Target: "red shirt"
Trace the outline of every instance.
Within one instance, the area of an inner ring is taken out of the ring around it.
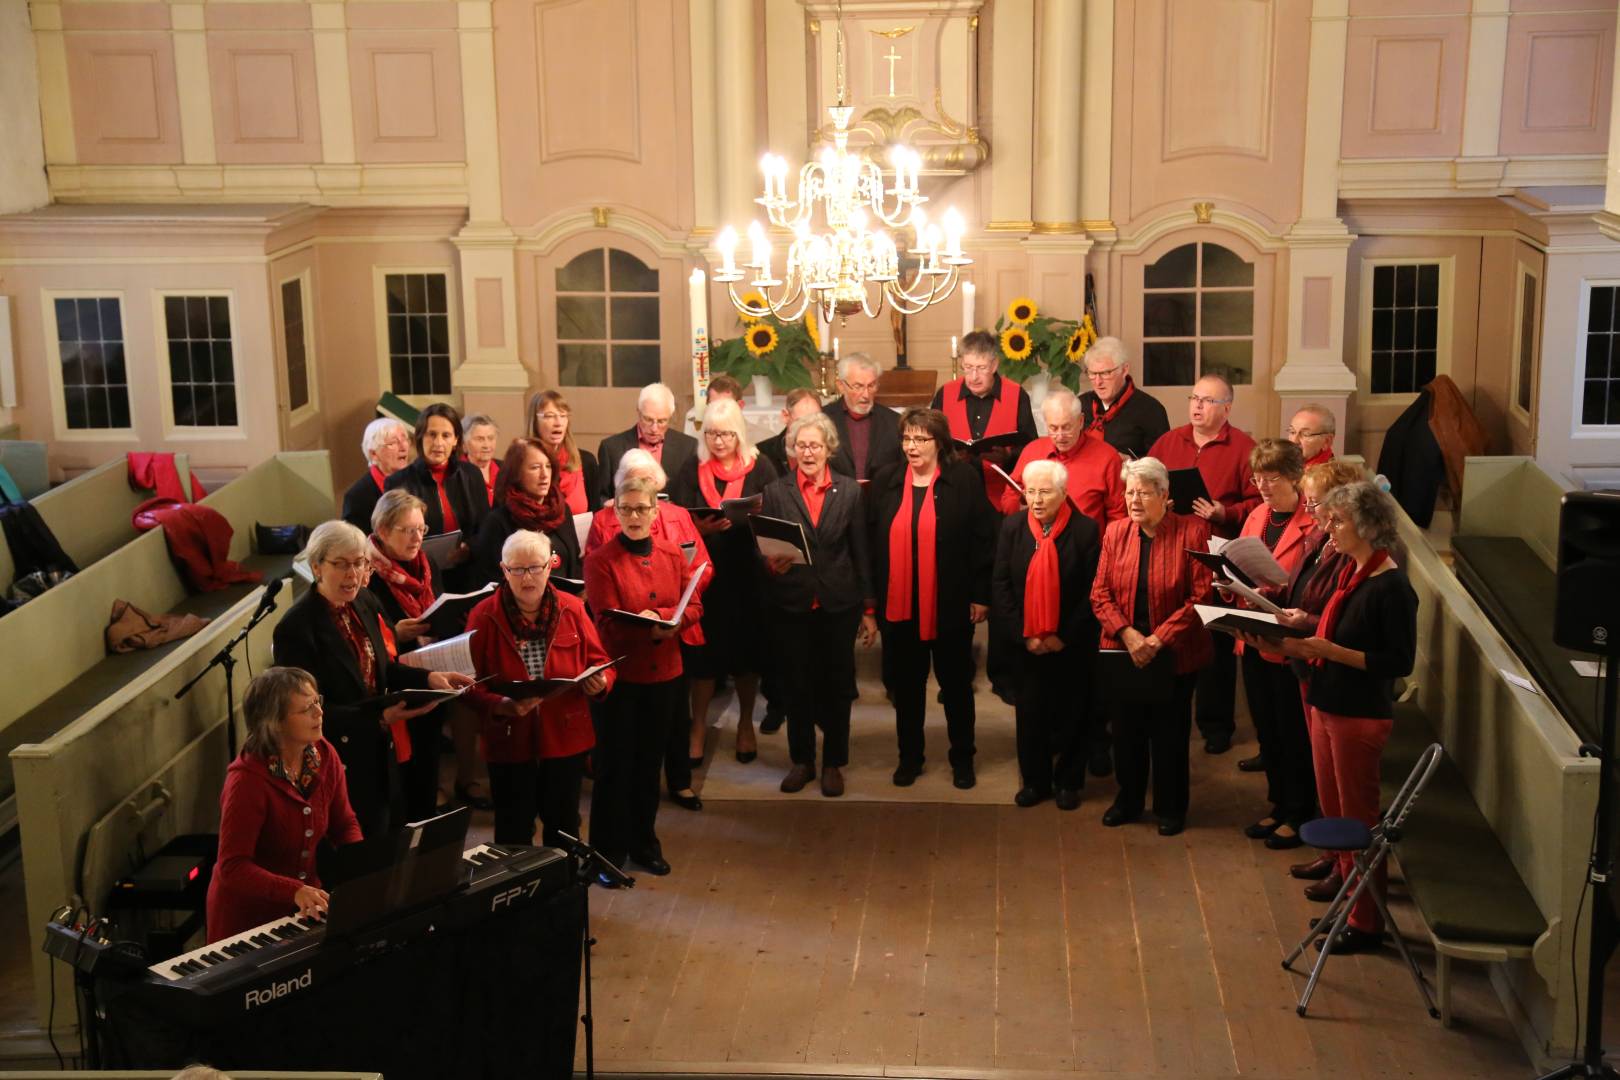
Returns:
[[[1068,472],[1067,491],[1070,502],[1098,525],[1099,537],[1109,523],[1125,516],[1124,496],[1120,456],[1114,448],[1100,440],[1080,438],[1068,452],[1058,452],[1051,437],[1040,437],[1025,447],[1010,474],[1019,487],[1009,488],[1003,493],[1000,509],[1005,515],[1020,512],[1024,509],[1021,494],[1024,470],[1031,462],[1046,459],[1062,463]]]
[[[1195,671],[1213,659],[1213,643],[1193,605],[1206,602],[1212,590],[1212,571],[1187,555],[1184,549],[1205,550],[1210,532],[1204,519],[1166,513],[1151,543],[1148,588],[1149,622],[1160,641],[1173,652],[1177,674]],[[1119,636],[1134,623],[1136,591],[1140,564],[1139,528],[1128,518],[1112,523],[1104,533],[1099,563],[1091,593],[1092,607],[1101,625],[1100,649],[1123,649]]]
[[[824,467],[821,474],[819,482],[812,483],[798,470],[793,471],[799,491],[804,499],[812,526],[819,525],[819,517],[824,501],[826,492],[831,485],[831,472]]]
[[[1330,445],[1304,463],[1306,468],[1319,464],[1327,463],[1334,460],[1334,453]]]
[[[1255,443],[1251,437],[1227,423],[1216,436],[1201,447],[1195,441],[1191,424],[1172,429],[1155,442],[1148,452],[1171,470],[1196,466],[1212,498],[1225,508],[1225,520],[1211,526],[1214,534],[1227,537],[1236,536],[1247,516],[1262,500],[1253,485],[1248,459]],[[1190,514],[1191,508],[1178,508],[1177,513]]]
[[[661,462],[661,455],[664,444],[662,440],[655,444],[647,442],[639,433],[638,428],[638,446],[652,455],[655,460]]]
[[[707,562],[712,565],[706,546],[687,509],[669,500],[659,500],[657,513],[650,532],[653,537],[666,540],[683,549],[688,543],[695,546],[688,563],[693,566]],[[609,504],[595,512],[587,537],[583,554],[586,556],[621,533],[622,527],[613,506]],[[703,645],[705,641],[701,624],[695,621],[683,628],[680,639],[684,645]],[[700,598],[712,582],[713,574],[707,572],[696,594]]]
[[[586,598],[596,617],[601,640],[610,656],[624,656],[616,670],[623,681],[634,684],[652,684],[676,678],[683,673],[679,636],[653,640],[649,628],[606,615],[610,609],[638,612],[651,609],[670,619],[695,567],[688,564],[681,548],[669,541],[653,537],[648,555],[638,555],[617,538],[600,546],[585,558]],[[702,614],[702,596],[696,593],[682,615],[681,628],[698,622]]]
[[[222,795],[217,864],[208,890],[206,916],[208,940],[212,942],[295,913],[294,895],[301,886],[320,886],[314,849],[321,838],[339,845],[361,841],[361,831],[348,799],[344,768],[335,748],[323,739],[317,744],[322,764],[307,798],[290,782],[271,775],[267,758],[243,752],[229,767]]]

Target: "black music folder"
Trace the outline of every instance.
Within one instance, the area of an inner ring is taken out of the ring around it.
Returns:
[[[952,438],[952,444],[964,453],[978,454],[991,449],[1021,447],[1025,440],[1019,432],[1016,431],[997,435],[987,435],[977,439],[965,440]]]
[[[813,565],[806,535],[801,523],[760,514],[753,517],[750,521],[759,550],[765,558],[784,557],[807,566]]]
[[[1195,605],[1195,609],[1203,621],[1207,629],[1235,636],[1239,633],[1246,633],[1272,641],[1280,641],[1291,638],[1298,639],[1314,636],[1315,630],[1297,629],[1280,624],[1275,617],[1263,612],[1231,609],[1209,605]]]
[[[428,621],[428,635],[435,640],[453,637],[463,632],[471,609],[494,591],[495,587],[492,583],[474,592],[459,594],[449,593],[439,596],[431,606],[423,612],[422,617]]]
[[[1170,649],[1164,647],[1146,667],[1138,668],[1127,650],[1100,650],[1097,673],[1107,693],[1133,705],[1145,706],[1167,704],[1172,700],[1175,682],[1174,658]]]
[[[745,523],[750,516],[759,513],[763,504],[763,493],[757,493],[751,496],[733,499],[723,499],[719,508],[704,506],[690,508],[689,513],[696,519],[716,521],[722,518],[732,521],[735,526]]]
[[[624,658],[618,657],[605,663],[593,666],[572,677],[542,678],[523,680],[508,680],[492,679],[486,687],[493,692],[517,700],[529,698],[550,698],[578,686],[593,675],[613,667]]]
[[[1199,499],[1213,501],[1199,469],[1196,466],[1169,470],[1170,492],[1174,510],[1180,514],[1193,514],[1193,503]]]
[[[621,609],[610,609],[602,613],[604,617],[612,617],[622,621],[641,624],[649,627],[658,626],[670,629],[679,626],[683,615],[703,576],[710,564],[706,562],[695,567],[688,584],[671,618],[667,620],[654,618],[642,614]]]

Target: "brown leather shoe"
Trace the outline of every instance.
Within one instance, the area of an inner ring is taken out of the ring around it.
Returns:
[[[1292,877],[1302,880],[1320,880],[1332,873],[1336,864],[1336,860],[1333,856],[1323,855],[1309,861],[1291,865],[1289,871]]]
[[[795,764],[781,781],[780,790],[784,793],[796,793],[802,790],[816,775],[813,766],[802,764]]]
[[[1343,883],[1343,878],[1335,871],[1327,877],[1307,887],[1303,891],[1306,898],[1312,901],[1325,903],[1331,901],[1337,894]]]
[[[844,780],[840,768],[835,766],[824,766],[821,774],[820,781],[822,794],[827,797],[838,797],[844,794]]]

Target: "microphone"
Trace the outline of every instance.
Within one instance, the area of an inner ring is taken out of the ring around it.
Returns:
[[[276,607],[275,598],[283,586],[285,580],[278,577],[268,583],[261,597],[259,605],[251,621],[256,622],[270,611]]]

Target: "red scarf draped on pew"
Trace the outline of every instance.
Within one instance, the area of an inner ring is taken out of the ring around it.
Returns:
[[[1326,604],[1319,622],[1316,636],[1331,641],[1331,634],[1336,624],[1340,612],[1351,594],[1389,558],[1389,552],[1384,549],[1376,549],[1359,570],[1347,566],[1339,585]],[[1323,667],[1327,660],[1319,658],[1310,662],[1315,666]]]
[[[1065,498],[1049,530],[1043,537],[1042,527],[1033,514],[1027,515],[1028,526],[1035,540],[1035,550],[1026,572],[1024,604],[1023,634],[1025,638],[1043,638],[1055,634],[1060,622],[1061,594],[1060,566],[1056,546],[1057,539],[1068,525],[1073,512],[1072,504]]]
[[[937,635],[936,525],[933,494],[939,475],[937,468],[928,482],[918,514],[916,541],[914,545],[912,533],[913,500],[916,487],[912,470],[908,467],[899,509],[889,528],[889,576],[884,617],[890,622],[902,622],[912,618],[914,607],[912,592],[914,546],[917,554],[916,578],[920,596],[914,599],[920,640],[933,641]]]
[[[200,502],[207,493],[193,472],[190,476],[191,495],[188,499],[179,477],[173,453],[161,453],[131,452],[127,454],[129,481],[133,488],[153,491],[155,497],[169,499],[179,502]]]
[[[699,463],[698,470],[699,485],[706,502],[712,508],[719,508],[723,499],[734,499],[742,496],[744,480],[753,467],[753,462],[745,462],[739,456],[730,470],[725,470],[713,458]],[[717,489],[717,480],[726,484],[723,493]]]

